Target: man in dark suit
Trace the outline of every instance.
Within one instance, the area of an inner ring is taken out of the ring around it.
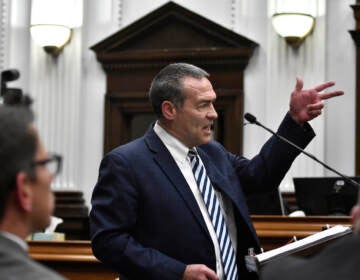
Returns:
[[[12,107],[0,104],[0,279],[12,279],[44,279],[60,280],[64,278],[33,260],[29,257],[27,244],[25,240],[30,233],[44,230],[49,224],[54,205],[54,198],[49,185],[59,169],[61,161],[58,156],[49,156],[39,139],[37,131],[32,124],[33,116],[29,108],[19,105]],[[53,163],[55,169],[49,169]]]
[[[101,163],[98,181],[93,192],[90,219],[92,247],[96,257],[119,272],[121,279],[173,280],[210,279],[250,279],[257,276],[248,273],[243,262],[249,246],[260,251],[260,245],[245,203],[245,193],[275,190],[299,152],[295,149],[273,137],[268,140],[257,156],[250,160],[230,153],[218,143],[212,140],[212,126],[217,117],[214,107],[216,95],[205,71],[191,64],[178,63],[168,65],[157,74],[152,83],[149,95],[154,110],[159,120],[143,137],[115,149],[106,155]],[[281,124],[278,132],[304,148],[315,134],[307,122],[320,114],[323,107],[321,100],[342,94],[342,90],[319,95],[319,92],[333,85],[331,81],[307,90],[302,90],[302,80],[298,78],[296,87],[291,97],[290,110]]]

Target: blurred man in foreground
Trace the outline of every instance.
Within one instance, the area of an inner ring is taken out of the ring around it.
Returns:
[[[10,106],[0,104],[0,275],[0,279],[47,279],[60,280],[64,278],[31,259],[28,254],[28,247],[25,241],[26,237],[33,232],[42,231],[49,225],[54,206],[54,196],[50,188],[50,184],[54,177],[60,171],[61,157],[56,155],[49,155],[40,140],[36,129],[33,125],[33,113],[29,108],[22,105]]]

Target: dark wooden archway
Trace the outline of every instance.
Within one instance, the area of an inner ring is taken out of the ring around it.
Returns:
[[[227,149],[235,153],[242,153],[243,95],[244,70],[257,44],[254,42],[172,2],[171,1],[114,34],[91,47],[106,73],[107,78],[105,104],[105,126],[104,153],[133,139],[132,123],[135,117],[141,114],[148,116],[150,123],[152,111],[146,95],[152,79],[161,68],[170,63],[177,62],[185,62],[194,64],[205,69],[211,74],[210,79],[218,96],[216,106],[220,117],[215,130],[215,138],[224,144]]]

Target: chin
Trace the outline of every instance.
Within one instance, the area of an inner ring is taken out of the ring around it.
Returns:
[[[201,144],[201,145],[208,144],[211,140],[211,138],[207,138],[209,139],[204,139]]]

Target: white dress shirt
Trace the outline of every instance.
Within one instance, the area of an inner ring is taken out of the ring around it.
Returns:
[[[216,265],[216,272],[219,278],[220,279],[224,279],[224,273],[221,259],[219,243],[207,209],[202,196],[195,179],[188,154],[189,148],[187,147],[176,138],[166,131],[156,122],[154,130],[166,147],[174,159],[187,182],[197,202],[212,240],[215,249]],[[236,238],[237,232],[234,217],[232,203],[218,191],[214,189],[217,197],[218,197],[220,204],[234,249],[236,254],[236,246],[237,242]],[[199,157],[201,161],[200,155]]]

